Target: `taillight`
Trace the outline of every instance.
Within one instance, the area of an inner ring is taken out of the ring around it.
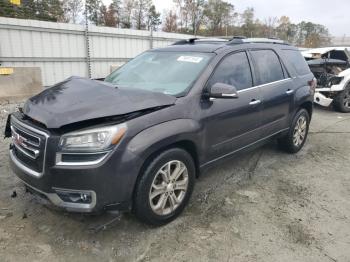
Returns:
[[[317,86],[317,79],[314,77],[312,80],[308,81],[308,84],[313,92],[315,92],[315,90]]]

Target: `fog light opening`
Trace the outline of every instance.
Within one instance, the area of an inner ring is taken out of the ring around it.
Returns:
[[[90,195],[85,193],[81,193],[80,195],[80,199],[84,202],[87,202],[89,199]]]
[[[86,204],[90,204],[92,201],[92,194],[88,192],[76,192],[60,191],[56,191],[58,196],[65,202],[75,203]]]

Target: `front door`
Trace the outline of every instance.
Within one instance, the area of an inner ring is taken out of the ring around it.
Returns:
[[[204,115],[203,120],[203,125],[205,129],[205,142],[207,161],[212,161],[230,154],[260,139],[261,115],[261,99],[260,88],[253,87],[251,68],[246,52],[237,52],[224,57],[216,68],[207,85],[207,89],[219,82],[235,86],[238,92],[238,98],[204,100],[202,106]]]

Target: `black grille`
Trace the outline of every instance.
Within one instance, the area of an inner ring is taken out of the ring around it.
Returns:
[[[35,129],[29,129],[16,121],[12,121],[11,126],[12,141],[14,146],[14,152],[18,160],[23,164],[36,172],[42,172],[43,170],[45,151],[46,140],[46,136],[45,136],[36,132],[35,133]]]

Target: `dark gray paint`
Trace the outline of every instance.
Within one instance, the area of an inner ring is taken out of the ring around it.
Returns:
[[[111,205],[119,209],[131,206],[134,187],[139,175],[143,170],[143,165],[150,156],[157,155],[159,151],[172,146],[180,146],[190,150],[195,160],[199,172],[216,161],[287,130],[296,111],[302,106],[312,107],[313,93],[307,82],[313,79],[312,73],[302,76],[297,75],[294,68],[280,55],[280,50],[284,48],[296,50],[293,47],[275,44],[240,44],[238,45],[196,45],[174,46],[154,51],[182,51],[215,52],[216,55],[186,95],[179,98],[137,90],[131,91],[115,89],[103,83],[79,78],[73,78],[29,100],[24,109],[24,113],[37,120],[41,121],[50,128],[58,128],[65,125],[75,123],[75,130],[80,128],[79,121],[101,117],[124,114],[154,107],[165,106],[127,121],[128,131],[107,159],[95,166],[85,167],[55,167],[55,154],[58,148],[59,133],[47,130],[50,135],[48,146],[45,174],[39,179],[29,176],[15,166],[13,168],[21,179],[43,191],[50,192],[53,187],[93,190],[97,193],[97,204],[95,211]],[[249,51],[256,48],[273,49],[281,58],[291,79],[282,82],[259,86],[237,92],[240,97],[233,99],[218,99],[211,101],[208,96],[206,83],[219,61],[227,54],[243,50]],[[17,112],[14,116],[28,124],[34,124]],[[261,104],[249,105],[253,100],[261,100]],[[285,93],[289,89],[294,91],[289,96]]]
[[[35,96],[29,99],[25,104],[23,108],[24,114],[42,123],[48,128],[59,128],[66,125],[83,121],[106,117],[126,114],[155,107],[172,105],[176,101],[175,97],[159,93],[151,92],[138,89],[128,89],[118,88],[106,82],[99,81],[78,77],[71,77],[64,81],[59,83]]]

